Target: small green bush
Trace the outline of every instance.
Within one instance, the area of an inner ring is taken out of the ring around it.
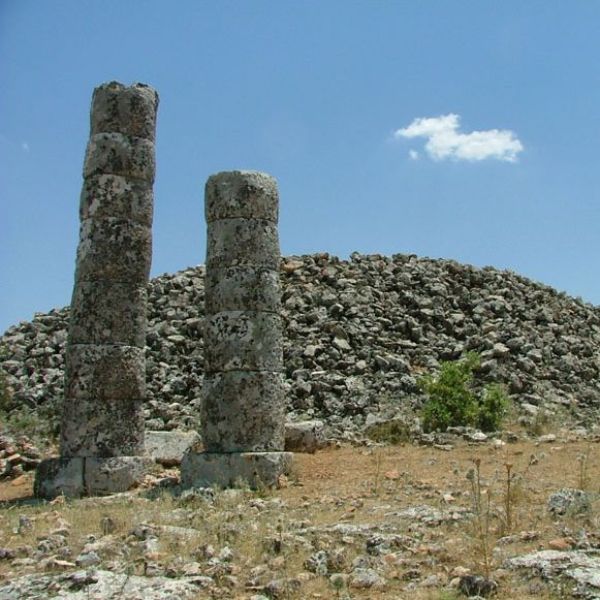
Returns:
[[[438,430],[445,430],[451,426],[474,425],[477,417],[477,399],[470,386],[473,378],[473,371],[479,360],[476,354],[468,354],[463,360],[442,362],[439,373],[435,376],[428,374],[419,379],[418,384],[427,396],[422,415],[425,431]]]
[[[485,387],[479,403],[479,410],[478,417],[479,427],[484,431],[495,431],[499,429],[509,407],[509,398],[503,386],[496,383],[492,383]]]
[[[0,412],[5,412],[12,408],[12,390],[8,382],[8,377],[6,373],[0,364]],[[0,361],[4,359],[6,354],[4,347],[0,346]]]
[[[480,356],[475,353],[468,353],[463,359],[456,361],[445,361],[441,363],[439,372],[436,376],[426,375],[420,378],[418,384],[427,397],[422,413],[424,430],[428,431],[439,430],[443,431],[452,426],[476,426],[485,431],[497,430],[508,409],[508,396],[500,384],[491,384],[485,387],[480,395],[476,394],[472,386],[474,370],[480,365]]]
[[[6,410],[11,404],[12,397],[10,388],[8,385],[7,379],[5,374],[0,367],[0,411]]]

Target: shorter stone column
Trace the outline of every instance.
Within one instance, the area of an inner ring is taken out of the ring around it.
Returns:
[[[201,417],[204,452],[191,449],[182,460],[181,479],[183,487],[226,486],[248,484],[253,487],[277,485],[280,475],[289,472],[292,454],[284,452],[284,418],[283,353],[279,274],[280,253],[277,228],[278,214],[278,194],[275,180],[264,173],[232,171],[211,176],[206,184],[205,211],[208,225],[205,294],[206,319],[204,332],[205,372]]]
[[[108,494],[127,490],[153,465],[153,460],[144,454],[145,345],[146,325],[147,284],[151,261],[153,202],[153,185],[155,170],[155,129],[158,95],[151,87],[141,84],[126,87],[116,81],[99,86],[94,92],[91,114],[91,132],[84,164],[84,179],[80,204],[80,234],[65,361],[65,386],[59,457],[43,461],[37,470],[34,491],[37,496],[48,498],[61,494],[72,496]]]

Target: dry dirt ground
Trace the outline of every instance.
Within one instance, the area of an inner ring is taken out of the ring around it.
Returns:
[[[31,475],[0,483],[0,584],[24,574],[66,572],[87,566],[148,576],[187,577],[199,586],[194,598],[289,598],[418,599],[447,600],[463,597],[457,587],[461,577],[473,573],[496,581],[495,598],[571,598],[573,586],[566,580],[546,580],[530,570],[508,569],[506,559],[537,550],[600,549],[600,503],[595,499],[585,510],[556,515],[548,511],[548,498],[563,487],[600,492],[600,441],[565,435],[547,443],[533,442],[470,444],[461,440],[451,446],[417,446],[331,447],[312,455],[296,454],[293,473],[279,490],[213,492],[212,498],[174,496],[168,489],[147,497],[152,488],[117,497],[41,503],[31,500]],[[155,481],[173,482],[178,474],[157,474]]]

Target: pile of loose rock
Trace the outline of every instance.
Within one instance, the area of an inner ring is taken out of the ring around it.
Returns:
[[[457,359],[467,351],[479,351],[482,361],[477,383],[503,382],[522,414],[533,420],[543,412],[557,413],[581,425],[597,414],[600,403],[600,309],[510,272],[400,254],[391,256],[353,254],[346,262],[326,253],[282,258],[281,267],[288,415],[291,420],[324,419],[332,436],[359,432],[376,417],[391,418],[419,405],[422,399],[416,382],[422,373],[435,371],[441,360]],[[145,410],[147,429],[161,430],[196,427],[203,377],[204,266],[197,266],[172,275],[162,275],[149,282],[147,346],[148,399]],[[0,340],[4,353],[2,365],[13,391],[13,408],[59,404],[63,391],[63,361],[69,309],[54,310],[8,329]]]
[[[35,445],[25,436],[19,436],[15,437],[8,434],[0,432],[0,480],[6,477],[15,477],[22,474],[26,471],[34,470],[41,461],[41,453]]]

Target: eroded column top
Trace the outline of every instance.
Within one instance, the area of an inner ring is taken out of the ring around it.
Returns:
[[[142,83],[136,83],[130,86],[126,86],[116,81],[112,81],[99,86],[94,90],[90,120],[91,120],[91,135],[116,132],[131,136],[139,137],[154,141],[155,133],[156,116],[159,100],[158,93],[151,87]]]
[[[229,171],[215,174],[208,178],[205,188],[205,214],[207,222],[212,222],[216,220],[232,218],[241,218],[264,219],[277,224],[279,200],[276,180],[268,174],[256,171]]]

